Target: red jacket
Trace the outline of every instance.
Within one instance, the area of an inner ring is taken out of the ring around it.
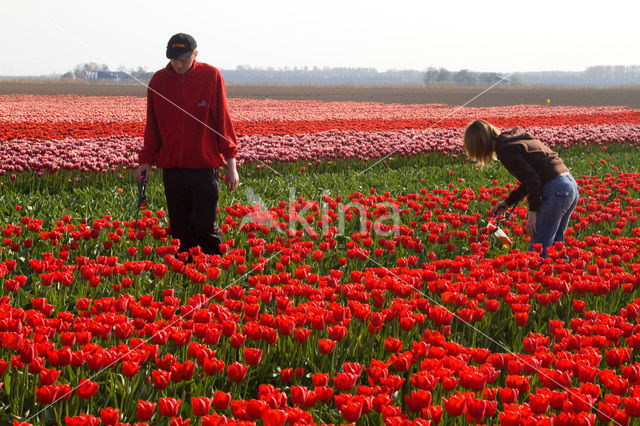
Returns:
[[[227,106],[224,82],[219,70],[207,64],[194,61],[193,66],[185,75],[178,75],[169,63],[166,68],[156,72],[150,81],[147,93],[147,120],[144,137],[144,145],[138,156],[138,163],[154,164],[160,168],[170,168],[177,167],[193,169],[204,168],[218,168],[224,165],[224,158],[235,158],[237,151],[237,141]],[[222,134],[224,138],[216,134],[210,128]]]

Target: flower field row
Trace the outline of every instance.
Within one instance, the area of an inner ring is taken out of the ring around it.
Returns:
[[[168,235],[163,212],[145,211],[136,225],[106,217],[89,220],[63,216],[51,228],[17,207],[12,221],[1,226],[0,368],[8,395],[24,395],[7,401],[9,412],[36,425],[57,422],[67,413],[66,425],[126,422],[186,424],[197,419],[208,426],[232,420],[270,424],[329,422],[448,424],[465,417],[469,423],[536,424],[594,424],[596,420],[625,424],[640,415],[640,366],[636,351],[640,350],[640,228],[637,223],[640,212],[640,174],[620,173],[617,177],[577,179],[582,190],[566,247],[557,247],[542,265],[536,253],[517,252],[502,255],[482,229],[481,213],[509,191],[504,187],[427,190],[395,197],[374,191],[280,204],[265,210],[241,204],[226,206],[223,230],[228,237],[222,256],[208,256],[193,250],[193,263],[176,253],[177,245]],[[507,229],[522,242],[526,209],[521,206]],[[506,344],[499,336],[516,336]]]
[[[640,124],[640,111],[622,107],[601,107],[595,108],[573,107],[548,107],[525,105],[510,107],[478,108],[463,108],[438,105],[389,105],[373,103],[290,101],[230,100],[230,108],[233,113],[235,129],[240,136],[312,134],[332,130],[371,132],[437,128],[454,129],[463,128],[473,119],[481,117],[491,120],[495,125],[507,128],[518,125],[527,127],[632,124]],[[0,96],[0,140],[26,139],[57,140],[61,139],[118,136],[126,135],[136,137],[142,136],[144,131],[145,111],[144,98],[60,97]]]
[[[249,136],[239,137],[240,150],[238,158],[240,164],[255,162],[265,163],[349,159],[372,160],[394,154],[407,157],[432,152],[461,152],[462,129],[435,129],[422,130],[410,129],[392,132],[328,131],[314,134]],[[137,166],[134,154],[142,147],[142,138],[133,138],[125,136],[113,136],[101,138],[50,140],[45,141],[25,139],[17,139],[0,144],[0,175],[32,170],[41,174],[64,170],[77,170],[89,172],[113,171],[124,168],[129,169]],[[628,143],[640,146],[640,125],[618,124],[620,125],[538,127],[524,128],[550,146],[567,148],[575,145]]]
[[[265,135],[284,135],[313,134],[331,130],[354,131],[393,131],[409,129],[429,129],[433,128],[456,129],[464,128],[471,120],[466,118],[435,118],[392,120],[386,119],[363,120],[345,119],[338,120],[258,121],[241,121],[233,124],[239,136]],[[25,138],[47,140],[56,139],[119,136],[125,135],[139,137],[144,134],[144,122],[99,121],[95,122],[64,122],[47,123],[33,122],[0,122],[0,140],[12,140],[18,138]],[[522,127],[555,126],[579,126],[629,124],[640,124],[640,111],[615,114],[590,114],[551,116],[482,117],[492,120],[497,126],[508,128],[518,125]]]
[[[287,121],[393,120],[463,118],[469,121],[479,116],[486,117],[542,117],[592,115],[622,115],[635,111],[627,107],[614,106],[604,107],[550,107],[538,105],[523,105],[504,107],[461,108],[442,104],[420,104],[412,105],[388,104],[373,102],[342,102],[262,100],[250,99],[229,99],[228,103],[234,122]],[[31,122],[45,124],[59,122],[120,122],[143,123],[146,118],[146,99],[139,97],[59,96],[15,95],[0,95],[0,116],[3,121],[20,123]]]

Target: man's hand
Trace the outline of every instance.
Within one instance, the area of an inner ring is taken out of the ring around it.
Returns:
[[[527,234],[531,237],[533,237],[536,233],[537,212],[533,211],[530,211],[529,214],[527,221],[526,228]]]
[[[239,176],[236,167],[236,162],[235,158],[227,158],[227,163],[225,177],[225,181],[227,188],[227,190],[231,191],[235,190],[238,186],[239,182]]]
[[[494,216],[500,217],[504,216],[504,215],[509,208],[510,206],[506,204],[504,200],[496,204],[491,211]]]
[[[135,174],[135,178],[138,183],[142,183],[143,179],[146,181],[147,180],[151,170],[151,168],[150,164],[142,163],[144,164],[140,164],[136,170]]]

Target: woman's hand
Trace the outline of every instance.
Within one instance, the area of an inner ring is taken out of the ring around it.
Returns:
[[[529,214],[527,221],[526,228],[527,234],[531,237],[533,237],[536,233],[537,212],[533,211],[530,211]]]
[[[494,216],[500,217],[504,216],[504,215],[509,208],[510,206],[503,200],[496,204],[491,211]]]
[[[140,183],[144,180],[146,181],[148,179],[151,169],[151,168],[150,164],[149,164],[144,163],[139,165],[135,172],[135,177],[137,182]]]

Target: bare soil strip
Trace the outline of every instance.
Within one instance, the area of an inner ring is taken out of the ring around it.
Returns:
[[[462,105],[486,87],[447,86],[395,87],[350,87],[328,86],[278,86],[256,85],[228,85],[227,90],[229,97],[237,98],[296,100],[345,101],[393,103],[406,104],[423,104],[440,103],[450,105]],[[520,87],[495,87],[468,105],[472,107],[503,106],[526,104],[546,105],[546,100],[551,99],[550,106],[627,106],[633,108],[640,108],[640,86],[609,88],[578,88],[535,86],[522,86]],[[99,96],[146,96],[146,88],[138,84],[109,84],[77,82],[45,81],[15,81],[0,81],[0,94],[22,94],[55,95],[69,94]]]

